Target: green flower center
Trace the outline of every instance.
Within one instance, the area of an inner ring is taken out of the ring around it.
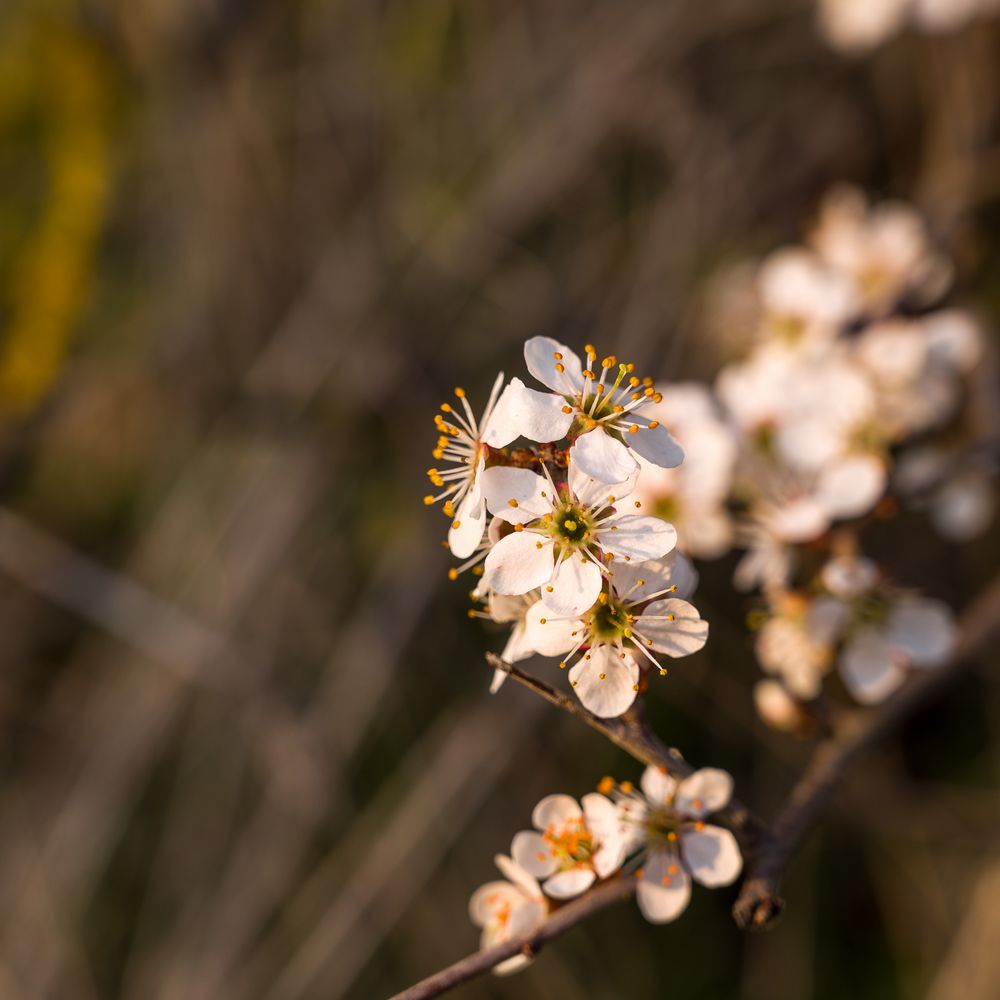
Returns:
[[[599,602],[589,614],[587,623],[595,639],[606,641],[613,641],[619,638],[628,638],[632,635],[630,630],[631,618],[624,605],[611,599],[606,599]],[[602,598],[607,598],[602,594]]]

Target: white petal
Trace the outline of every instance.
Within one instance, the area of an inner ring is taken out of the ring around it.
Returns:
[[[677,787],[677,781],[660,768],[653,766],[648,766],[644,772],[640,781],[640,786],[644,794],[651,804],[658,806],[666,804],[672,799]]]
[[[697,881],[710,888],[731,884],[742,871],[742,858],[737,841],[729,830],[706,824],[701,830],[689,828],[682,830],[680,835],[681,851],[686,866]]]
[[[552,510],[552,489],[545,478],[528,469],[495,466],[486,470],[480,478],[487,508],[497,517],[512,524],[524,524],[537,519]]]
[[[895,691],[903,682],[905,674],[900,658],[882,632],[872,627],[861,632],[847,644],[840,658],[840,671],[847,688],[856,700],[865,704],[874,704],[882,701]]]
[[[684,451],[662,423],[654,428],[649,427],[649,421],[644,417],[636,415],[631,418],[640,429],[634,433],[627,433],[624,439],[628,447],[643,458],[661,468],[676,468],[684,461]]]
[[[849,518],[859,516],[871,510],[885,491],[887,476],[885,462],[872,455],[852,455],[826,466],[819,476],[815,497],[831,518]]]
[[[628,480],[636,471],[638,464],[624,444],[614,439],[598,427],[578,437],[570,451],[570,461],[576,464],[585,475],[602,483],[617,484]]]
[[[516,622],[523,619],[526,608],[530,606],[525,596],[521,595],[511,596],[491,593],[488,602],[488,612],[492,620],[498,623],[507,623]]]
[[[674,806],[679,814],[696,819],[724,808],[730,800],[733,788],[733,779],[726,771],[716,768],[701,768],[680,782],[675,797]]]
[[[638,881],[636,889],[637,902],[644,917],[651,923],[665,923],[673,920],[681,914],[688,904],[691,888],[690,877],[674,854],[663,851],[650,852],[644,866],[642,876]]]
[[[543,891],[549,896],[556,899],[568,899],[579,895],[591,886],[596,878],[594,871],[590,868],[580,867],[557,873],[546,880],[543,885]]]
[[[885,629],[888,642],[906,652],[909,665],[916,667],[930,667],[938,665],[950,655],[954,645],[956,634],[956,625],[950,609],[942,603],[933,599],[913,598],[899,604],[891,613]]]
[[[574,553],[560,562],[549,582],[552,591],[546,590],[544,601],[550,610],[561,616],[578,616],[593,606],[601,590],[603,577],[600,568],[593,562],[578,553]]]
[[[517,394],[511,391],[511,385],[506,386],[497,399],[494,395],[503,377],[501,372],[495,385],[480,428],[480,440],[494,448],[503,448],[522,434],[517,418]]]
[[[639,677],[639,668],[629,653],[623,660],[615,650],[606,646],[596,646],[570,669],[569,677],[576,693],[584,707],[598,717],[607,718],[619,716],[631,706],[635,699]]]
[[[579,356],[569,348],[550,338],[542,336],[537,336],[529,339],[525,344],[524,351],[525,362],[529,372],[547,387],[560,394],[571,395],[581,392],[583,385],[582,366]],[[561,374],[556,368],[556,364],[561,364],[565,370]]]
[[[583,797],[582,802],[587,826],[598,846],[592,857],[593,868],[599,878],[606,878],[621,867],[626,855],[626,842],[621,832],[618,807],[609,799],[598,793],[589,793]]]
[[[570,650],[578,643],[583,625],[579,619],[569,618],[556,619],[556,614],[542,601],[538,601],[528,611],[525,617],[525,641],[536,652],[544,656],[557,656]]]
[[[483,439],[487,444],[499,448],[522,436],[534,442],[550,442],[559,440],[565,436],[575,417],[571,409],[569,413],[564,412],[564,408],[569,409],[564,397],[530,389],[519,378],[514,378],[499,401]]]
[[[572,493],[582,505],[588,508],[600,508],[611,502],[611,497],[620,500],[630,494],[634,489],[641,470],[637,467],[631,475],[621,482],[611,483],[593,478],[582,470],[573,460],[573,453],[571,449],[567,478]]]
[[[554,562],[552,541],[529,531],[510,534],[499,541],[490,551],[485,561],[481,586],[508,595],[524,594],[546,583],[552,574]]]
[[[677,541],[677,533],[672,524],[655,517],[636,514],[614,515],[598,524],[595,530],[595,538],[603,549],[626,561],[643,562],[658,559],[674,549]]]
[[[537,831],[521,831],[514,836],[511,846],[511,858],[534,878],[545,879],[558,869],[558,861],[551,848]]]
[[[523,895],[528,898],[541,899],[542,895],[537,879],[508,856],[497,854],[494,858],[494,862],[503,875],[520,890]]]
[[[563,794],[552,794],[539,801],[532,813],[532,823],[538,830],[545,831],[551,826],[556,830],[560,830],[569,823],[580,823],[583,818],[583,811],[579,803],[571,796]]]
[[[628,601],[637,603],[672,586],[676,586],[675,597],[686,599],[692,595],[698,583],[698,574],[690,560],[674,549],[662,558],[640,562],[615,560],[610,564],[611,578],[614,588],[619,595],[629,594]]]
[[[528,658],[534,654],[536,650],[528,635],[524,622],[518,622],[513,627],[507,642],[501,654],[501,658],[506,662],[512,664]],[[499,672],[506,678],[504,671]]]
[[[497,880],[482,885],[474,892],[469,902],[469,917],[475,925],[482,927],[486,926],[493,921],[497,912],[501,907],[508,906],[513,907],[521,902],[524,898],[522,892],[510,882]]]
[[[505,682],[507,678],[507,672],[501,669],[495,669],[489,688],[489,693],[494,694],[498,692]]]
[[[476,550],[485,533],[487,519],[485,505],[478,481],[483,472],[484,461],[480,459],[479,471],[480,475],[466,494],[457,510],[448,535],[448,543],[452,554],[459,558],[467,558]]]
[[[687,656],[701,649],[707,641],[709,629],[708,623],[700,618],[697,608],[685,601],[672,598],[655,601],[649,605],[638,618],[635,624],[635,633],[652,642],[651,648],[673,657]],[[668,619],[672,614],[673,620]]]
[[[522,901],[519,905],[513,908],[506,923],[491,940],[481,942],[482,947],[508,940],[519,938],[531,932],[545,920],[547,913],[547,904],[540,901]],[[518,954],[494,967],[493,973],[497,975],[507,975],[517,971],[529,964],[534,958],[524,954]]]

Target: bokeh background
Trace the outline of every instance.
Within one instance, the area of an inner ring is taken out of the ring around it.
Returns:
[[[0,997],[168,1000],[384,997],[476,947],[466,901],[544,793],[589,791],[604,772],[635,779],[638,766],[589,730],[511,685],[491,699],[482,653],[504,639],[466,617],[468,578],[449,583],[441,513],[422,506],[435,407],[458,382],[481,402],[498,368],[520,375],[523,338],[540,333],[619,355],[658,377],[709,377],[733,349],[714,288],[724,268],[798,238],[824,192],[837,180],[916,202],[959,267],[954,299],[1000,323],[1000,23],[986,19],[943,37],[906,32],[863,59],[833,54],[818,32],[810,0],[460,2],[453,0],[5,0],[0,22]],[[654,929],[630,906],[607,912],[550,947],[526,974],[471,983],[455,996],[473,998],[984,998],[998,995],[1000,924],[1000,697],[984,662],[859,768],[790,871],[786,919],[769,935],[742,935],[727,914],[736,889],[697,892],[683,920]],[[725,766],[760,813],[773,815],[810,748],[767,732],[754,717],[749,691],[759,675],[728,559],[705,565],[698,605],[713,627],[711,643],[650,692],[653,723],[695,763]],[[942,544],[916,518],[873,544],[898,575],[961,608],[996,569],[997,533],[965,548]]]

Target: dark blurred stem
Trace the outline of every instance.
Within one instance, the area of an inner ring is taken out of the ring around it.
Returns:
[[[607,881],[556,910],[547,920],[529,933],[472,954],[394,996],[390,1000],[421,1000],[438,996],[461,984],[486,973],[507,959],[519,954],[533,956],[548,942],[600,911],[628,898],[635,892],[635,876],[625,875]]]
[[[782,877],[786,867],[806,834],[826,806],[854,759],[869,747],[885,738],[922,707],[931,702],[956,676],[972,657],[986,648],[1000,625],[1000,581],[999,577],[970,605],[960,622],[958,640],[950,661],[941,668],[916,675],[899,693],[876,709],[855,711],[843,717],[834,736],[818,745],[807,768],[791,792],[770,836],[763,839],[753,855],[739,896],[733,908],[734,918],[741,928],[765,928],[773,921]]]

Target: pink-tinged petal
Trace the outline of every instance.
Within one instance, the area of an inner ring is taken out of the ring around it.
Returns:
[[[525,344],[524,355],[526,366],[533,376],[553,391],[565,395],[575,395],[583,389],[582,365],[579,356],[571,349],[549,337],[538,336],[529,339]],[[557,369],[557,365],[564,367],[562,373]]]
[[[511,846],[511,856],[515,863],[537,879],[545,879],[554,873],[559,867],[558,861],[550,846],[537,831],[521,831],[514,836]]]
[[[484,563],[484,572],[480,586],[507,595],[524,594],[546,583],[552,574],[554,561],[552,541],[530,531],[524,531],[511,534],[500,540],[490,551]]]
[[[731,884],[742,871],[742,856],[736,839],[729,830],[706,824],[702,829],[689,828],[682,830],[680,836],[681,852],[686,866],[695,880],[710,888]]]
[[[650,428],[650,422],[647,418],[636,415],[631,418],[633,422],[639,429],[633,433],[626,433],[624,440],[629,448],[643,458],[661,468],[676,468],[684,461],[684,451],[662,423]]]
[[[858,633],[846,646],[840,658],[840,672],[847,688],[856,700],[864,704],[874,704],[884,700],[901,686],[905,678],[905,672],[900,651],[894,649],[880,630],[870,628]]]
[[[487,508],[495,517],[512,524],[525,524],[535,520],[552,510],[552,488],[545,478],[527,469],[495,466],[485,470],[480,478]]]
[[[622,834],[618,807],[607,797],[598,793],[589,793],[583,797],[582,802],[587,827],[591,833],[597,846],[591,860],[598,878],[606,878],[620,868],[626,856],[626,841]]]
[[[583,506],[594,510],[620,501],[633,492],[641,471],[639,467],[623,482],[610,484],[594,479],[581,470],[573,461],[571,451],[567,477],[571,492]]]
[[[458,558],[467,558],[476,550],[486,531],[487,519],[486,509],[483,496],[476,484],[468,492],[458,507],[448,535],[448,543],[452,554]]]
[[[677,787],[677,781],[658,767],[648,766],[641,777],[640,784],[643,793],[649,802],[655,806],[661,806],[666,804],[672,799]]]
[[[584,475],[601,483],[612,484],[622,483],[632,478],[638,467],[638,463],[633,457],[626,446],[606,433],[599,427],[585,433],[578,438],[570,450],[570,460]]]
[[[677,541],[677,533],[673,525],[659,518],[637,514],[625,514],[611,517],[599,523],[595,530],[595,538],[602,549],[613,554],[616,558],[639,563],[658,559],[673,550]]]
[[[593,648],[569,670],[569,678],[580,701],[590,712],[601,718],[617,717],[627,710],[635,700],[639,676],[639,668],[629,653],[622,660],[614,649],[603,646]]]
[[[562,396],[537,391],[526,387],[520,379],[514,377],[499,401],[483,439],[490,446],[499,448],[522,436],[534,442],[551,442],[565,438],[575,415]]]
[[[569,618],[556,618],[554,612],[541,601],[537,601],[528,611],[525,617],[525,642],[536,652],[544,656],[557,656],[570,650],[578,643],[583,625],[579,619]]]
[[[686,907],[690,899],[691,885],[690,877],[673,853],[658,850],[650,852],[642,871],[642,877],[638,879],[636,889],[637,902],[644,917],[651,923],[665,923],[676,919]]]
[[[697,819],[723,809],[730,801],[733,788],[733,779],[726,771],[716,768],[702,768],[681,781],[677,787],[674,804],[675,808],[680,815]]]
[[[652,602],[639,616],[634,627],[637,637],[641,636],[645,640],[651,640],[651,648],[673,657],[687,656],[701,649],[708,639],[709,624],[700,618],[697,608],[685,601],[671,598]]]
[[[539,801],[532,813],[532,824],[539,830],[546,831],[551,826],[558,832],[569,823],[580,823],[583,819],[583,811],[576,799],[571,796],[563,794],[552,794]]]
[[[557,873],[546,880],[543,885],[543,891],[553,899],[568,899],[576,897],[588,889],[594,882],[596,878],[594,871],[589,868],[576,868]]]
[[[541,900],[543,895],[537,879],[508,856],[498,854],[494,856],[494,863],[507,880],[517,887],[524,897]]]
[[[485,927],[495,920],[497,912],[502,908],[508,906],[512,908],[522,902],[525,897],[517,887],[509,882],[497,880],[482,885],[474,892],[469,902],[469,917],[476,926]]]
[[[907,657],[907,665],[914,667],[933,667],[943,662],[952,652],[956,637],[956,625],[950,609],[942,603],[933,599],[913,598],[900,603],[890,614],[885,631],[888,641],[894,646],[904,651]]]
[[[549,609],[558,616],[578,616],[590,609],[598,598],[602,585],[602,574],[600,568],[593,562],[578,553],[573,553],[559,563],[548,584],[552,589],[546,589],[544,600]]]
[[[885,464],[880,458],[872,455],[851,455],[826,466],[820,474],[815,493],[816,499],[831,518],[853,518],[864,514],[872,509],[884,493],[887,482],[887,472]]]

